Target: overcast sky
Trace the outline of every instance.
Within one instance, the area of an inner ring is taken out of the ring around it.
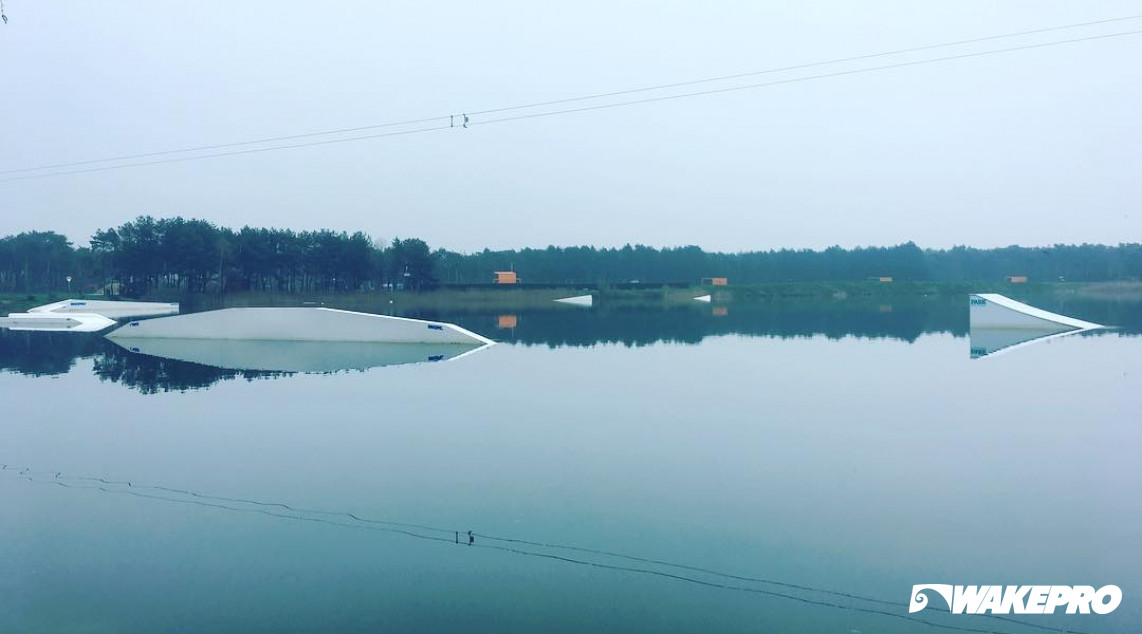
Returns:
[[[0,235],[31,229],[56,230],[85,246],[92,232],[143,214],[197,216],[220,224],[365,230],[376,238],[415,237],[455,250],[575,244],[697,245],[720,250],[896,244],[910,239],[925,247],[1142,241],[1142,35],[1116,38],[625,107],[306,148],[0,183]],[[1140,13],[1137,2],[1014,1],[648,2],[198,2],[5,0],[10,23],[0,26],[0,170],[439,116],[715,76]],[[1142,19],[689,87],[704,90],[1142,28]],[[472,116],[473,124],[503,115]]]

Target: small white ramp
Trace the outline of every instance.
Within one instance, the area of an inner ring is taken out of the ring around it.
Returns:
[[[593,305],[593,295],[585,295],[579,296],[556,299],[552,301],[579,306],[589,307]]]
[[[712,295],[704,295],[702,296],[692,298],[695,301],[706,303],[712,303]]]

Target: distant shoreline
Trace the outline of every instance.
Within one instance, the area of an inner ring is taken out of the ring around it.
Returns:
[[[625,307],[666,307],[691,305],[698,296],[710,294],[714,303],[730,304],[740,302],[900,299],[944,298],[981,292],[996,292],[1017,298],[1048,293],[1081,297],[1113,298],[1125,301],[1142,301],[1142,282],[1052,282],[1017,284],[1001,282],[868,282],[797,282],[718,286],[698,285],[682,287],[651,284],[591,287],[539,285],[442,287],[421,291],[367,291],[305,294],[245,291],[222,294],[200,293],[150,293],[138,299],[160,301],[180,301],[191,311],[240,306],[322,306],[376,313],[409,311],[577,309],[553,302],[558,298],[592,293],[600,306]],[[25,311],[31,307],[82,295],[57,292],[47,293],[0,293],[0,314]]]

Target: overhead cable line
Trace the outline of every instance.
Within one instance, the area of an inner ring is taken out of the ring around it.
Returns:
[[[886,51],[805,63],[795,65],[630,89],[467,112],[471,116],[482,115],[654,91],[775,73],[870,59],[962,45],[1093,26],[1142,19],[1142,14],[1061,25]],[[450,115],[342,128],[216,144],[193,146],[175,149],[131,154],[72,162],[49,164],[32,167],[0,170],[0,174],[7,174],[88,165],[98,163],[127,160],[181,153],[219,149],[347,133],[425,123],[449,119]]]
[[[263,148],[256,148],[211,154],[179,157],[150,161],[88,168],[6,178],[0,178],[0,182],[18,181],[73,174],[104,171],[161,164],[182,162],[241,155],[272,151],[302,148],[397,136],[401,136],[450,129],[449,125],[442,125],[402,131],[366,135]]]
[[[935,49],[1044,33],[1133,20],[1142,19],[1142,14],[1093,21],[1055,26],[1010,33],[960,40],[847,57],[818,61],[768,69],[652,86],[534,103],[530,104],[470,112],[469,115],[480,115],[552,105],[557,105],[586,100],[682,87],[700,84],[816,67],[911,53]]]
[[[447,120],[449,116],[434,117],[320,131],[217,144],[188,147],[177,149],[148,152],[66,163],[49,164],[34,167],[0,170],[0,174],[17,173],[57,168],[72,167],[101,163],[208,150],[220,149],[315,137],[364,131]]]
[[[605,104],[499,118],[471,123],[471,126],[499,123],[627,106],[761,88],[808,81],[867,73],[900,68],[1013,52],[1119,37],[1142,34],[1142,30],[1129,31],[1091,36],[961,54],[841,71],[777,80],[761,83],[654,97]]]
[[[475,112],[458,115],[450,115],[352,128],[344,131],[382,128],[434,121],[442,121],[439,125],[386,133],[354,136],[308,142],[122,164],[101,166],[1,178],[0,182],[14,181],[206,159],[326,145],[443,130],[461,127],[465,129],[476,126],[583,112],[761,88],[950,61],[1142,34],[1142,29],[1103,34],[967,53],[819,74],[745,85],[652,97],[490,119],[469,121],[469,116],[477,116]],[[149,156],[190,152],[208,148],[231,147],[282,140],[334,134],[338,131],[326,131],[268,139],[149,153],[135,156]],[[536,104],[481,111],[484,113],[501,112],[541,106]],[[87,161],[59,166],[90,164],[120,160],[124,158],[112,158]],[[12,173],[49,169],[48,165],[37,168],[21,168],[0,173]],[[598,98],[597,95],[546,103],[551,104]],[[463,116],[462,126],[455,125],[452,120]],[[645,89],[637,89],[616,94],[640,92]]]

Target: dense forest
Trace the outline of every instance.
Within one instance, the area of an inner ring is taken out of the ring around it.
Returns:
[[[523,283],[592,284],[678,282],[697,283],[701,278],[728,277],[735,284],[779,282],[848,281],[887,277],[902,281],[996,281],[1012,275],[1026,276],[1032,281],[1093,281],[1142,279],[1142,244],[1098,245],[1060,245],[1041,247],[923,249],[912,243],[888,247],[812,250],[779,250],[733,253],[707,252],[695,246],[661,249],[639,245],[619,248],[555,247],[462,254],[441,249],[432,250],[422,239],[395,239],[382,245],[363,232],[307,231],[246,227],[236,230],[195,219],[141,217],[120,226],[97,231],[87,246],[76,246],[55,232],[27,232],[0,238],[0,292],[30,292],[52,290],[95,292],[110,288],[130,297],[157,291],[202,292],[271,291],[287,293],[378,290],[391,287],[418,290],[444,284],[488,284],[497,270],[515,270]]]

